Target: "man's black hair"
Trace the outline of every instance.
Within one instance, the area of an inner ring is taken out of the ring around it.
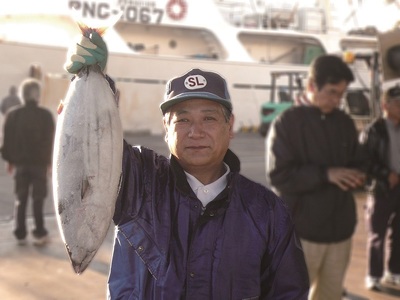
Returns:
[[[354,81],[354,76],[351,70],[347,64],[339,57],[335,55],[323,55],[316,58],[312,63],[310,69],[310,78],[314,81],[316,85],[319,90],[326,84],[336,84],[344,80],[349,84]]]

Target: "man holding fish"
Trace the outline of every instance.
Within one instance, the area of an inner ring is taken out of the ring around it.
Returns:
[[[303,253],[288,210],[283,201],[267,188],[246,178],[239,173],[240,163],[238,157],[228,148],[233,135],[234,116],[226,81],[219,74],[198,69],[193,69],[184,74],[172,79],[167,83],[165,97],[160,106],[165,130],[165,139],[172,154],[168,159],[143,146],[133,146],[123,143],[122,174],[113,220],[117,228],[108,286],[108,299],[291,299],[307,299],[309,284]],[[97,38],[85,38],[70,56],[65,68],[71,73],[78,73],[82,68],[95,64],[104,66],[107,58],[107,52],[104,42]]]

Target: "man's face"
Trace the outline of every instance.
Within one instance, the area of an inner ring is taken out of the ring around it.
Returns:
[[[194,170],[220,168],[224,157],[229,146],[230,141],[233,136],[233,123],[235,117],[231,116],[230,120],[226,120],[223,111],[223,106],[213,101],[200,99],[193,99],[184,101],[173,106],[170,110],[170,114],[168,119],[164,119],[164,125],[166,132],[165,138],[171,152],[178,160],[183,169],[190,173]]]
[[[394,122],[398,124],[400,123],[400,99],[396,99],[385,103],[383,104],[383,108],[386,113],[387,117]]]
[[[322,113],[331,113],[334,109],[339,107],[349,84],[344,80],[336,84],[327,83],[320,89],[318,89],[317,85],[313,82],[310,83],[310,90],[313,95],[311,98],[312,100],[312,104],[320,109]]]

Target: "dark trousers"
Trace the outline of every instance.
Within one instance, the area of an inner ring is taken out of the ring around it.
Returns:
[[[47,235],[47,231],[45,228],[43,214],[44,201],[47,195],[47,166],[33,166],[16,166],[15,181],[15,191],[17,198],[15,205],[15,215],[16,227],[14,233],[18,240],[25,238],[27,234],[26,223],[26,214],[27,204],[30,192],[31,191],[34,218],[35,222],[35,228],[32,233],[35,237],[39,238]]]
[[[385,267],[385,239],[388,233],[389,242],[388,247],[389,253],[387,253],[388,257],[388,272],[395,274],[400,274],[400,186],[397,186],[385,195],[369,195],[367,200],[366,213],[366,217],[368,234],[367,245],[368,267],[368,274],[369,276],[381,278],[383,275]]]

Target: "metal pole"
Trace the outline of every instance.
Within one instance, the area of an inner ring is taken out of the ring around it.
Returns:
[[[379,54],[376,50],[375,52],[374,50],[372,58],[371,73],[371,97],[372,103],[371,107],[372,113],[371,119],[373,119],[381,115],[380,97],[381,95],[381,86],[379,70]]]

